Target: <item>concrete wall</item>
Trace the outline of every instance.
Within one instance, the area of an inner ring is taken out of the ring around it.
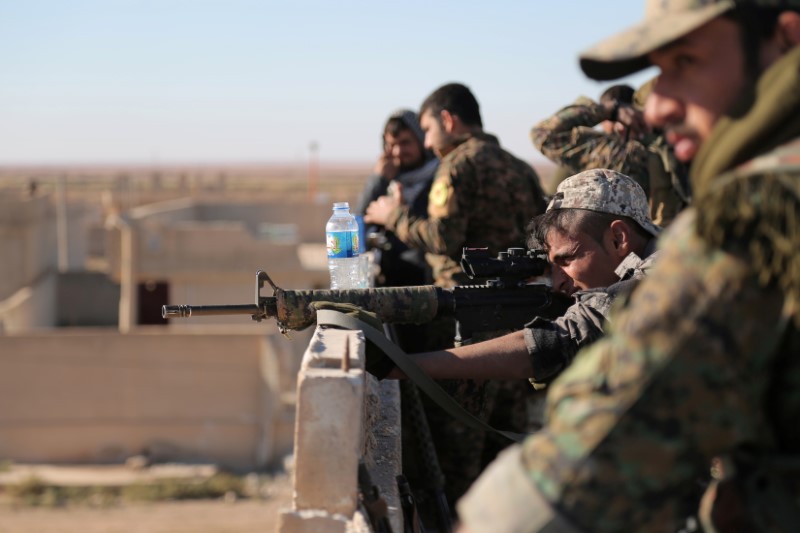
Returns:
[[[292,405],[284,402],[293,384],[284,367],[291,358],[291,348],[284,339],[271,335],[225,331],[172,332],[167,328],[142,328],[128,335],[98,330],[73,330],[68,334],[43,333],[38,335],[0,336],[0,453],[0,458],[18,462],[77,463],[115,463],[137,454],[148,453],[157,461],[206,461],[241,470],[260,468],[279,458],[291,448]]]
[[[324,244],[324,225],[330,213],[313,204],[257,203],[230,202],[202,203],[188,199],[183,199],[140,207],[130,211],[129,220],[137,235],[137,261],[136,270],[140,281],[157,280],[169,280],[173,283],[197,283],[218,282],[225,276],[254,274],[258,268],[266,269],[280,286],[299,288],[329,285],[329,280],[325,267],[324,246],[319,247],[320,262],[301,261],[297,249],[298,245],[307,242]],[[120,275],[120,247],[118,231],[111,231],[107,247],[110,271],[116,280]]]
[[[55,269],[57,265],[56,220],[54,211],[49,196],[42,196],[27,198],[0,195],[0,301],[7,299],[21,288],[35,283],[47,272]]]
[[[0,334],[15,334],[53,327],[56,323],[57,311],[57,304],[56,291],[58,275],[55,271],[51,270],[42,273],[39,278],[30,282],[5,299],[0,302]]]
[[[56,304],[58,285],[55,274],[59,269],[58,258],[57,218],[54,203],[58,195],[42,194],[32,196],[0,195],[0,332],[19,332],[54,326],[59,322]],[[89,239],[88,229],[100,216],[100,208],[82,203],[71,203],[65,211],[68,222],[63,234],[66,238],[67,246],[64,265],[69,271],[83,270],[88,253]],[[86,303],[92,299],[88,293],[80,303]]]
[[[387,514],[393,531],[403,531],[402,513],[395,478],[401,471],[399,388],[397,382],[388,380],[380,383],[364,370],[364,338],[362,332],[317,328],[305,354],[298,378],[295,435],[295,462],[292,508],[281,513],[278,532],[283,533],[371,531],[359,502],[357,473],[359,462],[364,464],[388,507]]]
[[[325,222],[329,215],[317,205],[301,203],[205,202],[189,199],[180,199],[135,208],[109,228],[106,249],[110,276],[122,286],[120,325],[121,331],[128,331],[133,325],[130,321],[140,303],[127,297],[134,292],[125,289],[133,283],[160,282],[169,285],[169,294],[163,304],[249,304],[255,302],[255,272],[264,268],[280,287],[302,289],[327,287],[329,283],[323,239]],[[246,316],[196,317],[188,321],[173,321],[177,327],[186,324],[240,324],[250,319]],[[265,288],[263,294],[271,295],[271,289]],[[302,239],[313,239],[309,244]]]
[[[120,288],[118,284],[114,284],[107,276],[101,273],[84,271],[75,271],[58,274],[56,292],[56,311],[55,325],[59,327],[81,327],[104,326],[116,327],[118,323],[119,309]]]

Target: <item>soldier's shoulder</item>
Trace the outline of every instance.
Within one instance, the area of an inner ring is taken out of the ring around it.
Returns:
[[[443,158],[440,164],[439,172],[453,173],[466,170],[473,167],[476,163],[486,159],[493,159],[499,145],[489,142],[483,137],[472,136],[462,142]]]
[[[785,171],[800,173],[800,137],[798,137],[748,161],[734,169],[734,174],[742,175]]]

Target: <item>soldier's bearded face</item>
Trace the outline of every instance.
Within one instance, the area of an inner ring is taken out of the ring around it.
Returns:
[[[656,127],[664,128],[668,142],[673,145],[676,157],[683,162],[691,161],[704,141],[708,138],[718,120],[739,101],[749,82],[746,72],[739,27],[734,21],[724,18],[718,18],[674,42],[650,54],[648,59],[662,71],[646,103],[645,114],[647,122]]]
[[[618,281],[618,277],[614,272],[621,260],[616,254],[610,239],[614,239],[609,228],[607,238],[601,243],[585,233],[580,233],[575,236],[556,230],[551,230],[547,236],[548,258],[551,264],[551,276],[553,289],[570,295],[579,290],[606,287]]]
[[[396,136],[386,132],[384,139],[384,148],[387,154],[391,157],[393,165],[402,171],[412,170],[421,166],[424,162],[422,149],[415,135],[410,130],[400,130]]]
[[[439,158],[443,157],[453,149],[453,140],[454,136],[448,133],[445,129],[441,119],[433,114],[430,110],[426,110],[420,117],[420,124],[421,128],[425,133],[425,147],[433,151]]]

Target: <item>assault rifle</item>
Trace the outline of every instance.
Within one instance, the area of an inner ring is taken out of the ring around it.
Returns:
[[[335,290],[285,290],[278,287],[263,269],[256,273],[255,303],[251,304],[227,305],[164,305],[161,312],[164,318],[239,314],[250,315],[256,322],[274,317],[281,332],[304,329],[314,324],[316,311],[308,305],[316,300],[352,304],[375,313],[383,323],[423,324],[437,317],[452,316],[456,321],[455,341],[457,345],[468,342],[474,333],[504,330],[518,330],[535,317],[555,318],[562,315],[574,300],[541,283],[527,283],[531,279],[541,276],[547,271],[548,263],[543,252],[512,247],[492,258],[486,248],[464,248],[460,264],[465,273],[473,280],[486,280],[484,284],[459,286],[452,288],[428,286]],[[265,282],[271,286],[274,295],[264,297],[261,293]]]

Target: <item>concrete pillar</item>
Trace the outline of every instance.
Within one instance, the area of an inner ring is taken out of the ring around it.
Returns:
[[[123,216],[113,215],[107,220],[107,227],[116,228],[120,233],[120,286],[119,319],[118,326],[120,333],[126,334],[136,327],[138,316],[138,284],[137,273],[138,251],[138,235],[134,224]]]
[[[327,513],[320,511],[300,511],[298,512],[285,512],[280,514],[277,530],[280,533],[347,533],[348,519],[342,515],[332,516]]]
[[[62,175],[56,179],[56,202],[57,246],[58,268],[59,272],[63,273],[68,271],[69,267],[68,217],[68,211],[66,193],[66,177]]]
[[[399,393],[396,381],[379,382],[364,372],[365,342],[362,332],[317,328],[305,354],[298,377],[298,390],[295,423],[295,460],[293,509],[281,512],[278,533],[332,532],[346,531],[350,533],[371,531],[367,520],[358,506],[357,470],[359,462],[363,461],[388,508],[388,517],[394,531],[403,531],[403,523],[395,479],[401,469]]]
[[[319,356],[306,359],[299,375],[295,436],[294,509],[299,510],[321,510],[350,517],[354,514],[357,504],[357,468],[363,445],[362,437],[365,384],[364,362],[353,356],[349,371],[341,368],[342,358],[360,349],[363,353],[363,342],[359,345],[356,331],[320,330],[318,339],[308,349]]]

